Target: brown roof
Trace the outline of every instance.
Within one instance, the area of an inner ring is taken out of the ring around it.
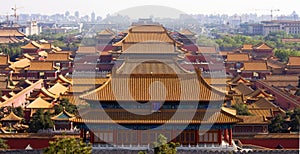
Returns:
[[[78,78],[74,77],[75,78],[65,78],[68,80],[74,83],[72,84],[75,85],[101,85],[105,83],[108,79],[109,78],[94,78],[96,77],[91,78],[85,77],[87,78],[80,78],[82,77]]]
[[[30,61],[29,59],[25,58],[23,59],[22,59],[12,63],[10,66],[10,68],[15,69],[22,69],[29,66],[31,62]]]
[[[248,62],[244,62],[244,69],[242,70],[253,71],[264,71],[268,70],[267,65],[267,63],[263,61],[250,61]]]
[[[47,61],[69,61],[70,60],[69,55],[68,53],[48,53],[46,60]]]
[[[222,110],[215,109],[205,110],[198,110],[194,113],[188,110],[183,111],[169,110],[161,110],[161,112],[155,112],[151,114],[147,115],[140,115],[136,113],[132,113],[125,110],[119,109],[101,111],[98,109],[92,109],[85,111],[81,116],[81,118],[76,118],[71,121],[78,123],[118,123],[127,124],[131,123],[132,124],[136,123],[141,124],[163,124],[167,123],[184,124],[191,123],[189,124],[222,123],[234,123],[242,121],[242,120],[233,115]],[[137,112],[141,112],[145,113],[150,111],[137,110]],[[174,115],[176,111],[176,117]],[[187,119],[192,119],[190,120]]]
[[[275,104],[264,98],[261,98],[255,102],[248,105],[248,108],[277,108],[279,107],[275,105]]]
[[[184,29],[179,32],[179,33],[183,35],[195,35],[195,33],[188,29]]]
[[[251,116],[237,116],[238,118],[243,119],[243,121],[238,123],[238,125],[245,124],[269,124],[269,122],[266,118],[266,117],[259,115],[253,115]]]
[[[28,58],[26,59],[32,60],[36,58],[32,56],[27,53],[26,53],[22,55],[24,56],[22,57]]]
[[[254,49],[259,50],[273,50],[273,47],[272,47],[265,43],[260,43],[256,45],[252,48]]]
[[[126,34],[128,35],[124,38],[124,42],[136,43],[145,42],[159,42],[172,43],[175,41],[171,39],[170,36],[169,36],[165,33],[151,33],[145,32],[143,33],[132,33]]]
[[[57,81],[64,83],[67,83],[72,85],[74,83],[70,80],[69,80],[61,74],[60,74],[57,79]]]
[[[78,50],[75,52],[81,54],[90,53],[90,54],[98,52],[97,51],[97,50],[95,46],[79,46]]]
[[[53,67],[53,62],[49,62],[37,61],[32,61],[30,64],[30,68],[29,66],[28,70],[39,71],[51,70],[55,70],[54,65]]]
[[[153,32],[158,33],[162,33],[166,32],[166,30],[163,26],[159,25],[140,25],[138,26],[134,26],[129,29],[129,32],[146,32],[151,33]]]
[[[230,81],[228,81],[228,84],[233,85],[238,85],[240,83],[244,83],[246,85],[250,85],[251,83],[251,81],[247,80],[241,76],[239,75],[235,77]]]
[[[111,36],[116,34],[111,30],[109,29],[104,29],[106,30],[103,30],[97,34],[100,35],[111,35]]]
[[[99,100],[108,101],[124,100],[125,101],[131,100],[142,101],[148,101],[152,99],[160,101],[162,100],[169,101],[191,100],[210,101],[219,101],[225,99],[225,93],[217,90],[213,88],[204,81],[202,77],[196,79],[186,74],[183,78],[185,79],[179,79],[176,75],[172,76],[160,75],[139,75],[128,77],[120,75],[120,77],[114,77],[109,79],[104,85],[85,95],[81,96],[83,99],[95,101]],[[160,86],[153,86],[154,83],[159,83],[164,85],[165,89]],[[194,86],[198,84],[200,89],[194,89],[198,86]],[[164,92],[166,92],[166,97],[163,96]],[[149,87],[150,89],[151,92],[149,92]],[[152,95],[148,94],[151,93]]]
[[[260,98],[265,98],[269,100],[274,100],[274,97],[270,94],[269,94],[264,91],[260,89],[256,89],[256,90],[247,95],[247,99],[256,99],[258,100]]]
[[[42,43],[41,45],[40,43],[41,49],[45,50],[49,50],[53,48],[52,47],[51,43]]]
[[[69,92],[78,93],[82,93],[93,90],[98,87],[100,86],[90,85],[73,85],[75,86],[71,86]]]
[[[237,62],[248,61],[250,60],[249,55],[248,53],[228,53],[227,56],[227,61],[230,62]]]
[[[11,37],[13,36],[5,37],[1,37],[0,35],[0,44],[4,44],[15,43],[22,42],[22,40],[20,40],[14,37],[15,36]]]
[[[57,95],[58,96],[61,94],[63,94],[68,91],[68,88],[64,86],[58,82],[59,83],[57,83],[48,89],[48,91],[52,93],[53,94]]]
[[[47,52],[43,50],[44,51],[40,51],[39,50],[38,55],[42,57],[47,57],[48,53],[49,52]]]
[[[246,95],[248,95],[254,91],[253,89],[247,86],[243,83],[239,83],[238,86],[236,86],[233,90],[237,91],[236,92],[236,93]]]
[[[287,65],[292,66],[300,66],[300,56],[289,56],[289,59]]]
[[[187,71],[180,67],[179,64],[178,64],[172,60],[164,60],[164,63],[153,60],[154,61],[145,61],[141,63],[138,63],[138,61],[128,60],[130,61],[125,61],[117,71],[117,73],[122,74],[165,74],[163,75],[170,74],[183,73],[187,73]]]
[[[0,28],[0,36],[11,36],[22,37],[27,36],[25,34],[21,32],[16,28]]]
[[[123,46],[124,43],[129,43],[133,44],[136,43],[149,42],[147,43],[154,42],[161,42],[175,44],[181,44],[176,41],[170,36],[169,35],[164,27],[160,25],[142,25],[138,26],[133,26],[130,30],[129,28],[129,33],[120,41],[114,44],[114,46]],[[128,46],[122,48],[123,51],[130,47]]]
[[[284,64],[276,60],[268,59],[267,62],[268,67],[275,68],[284,68]]]
[[[174,47],[172,44],[164,43],[151,44],[147,43],[138,43],[133,45],[131,44],[124,43],[123,46],[126,50],[122,52],[125,53],[152,53],[150,54],[157,53],[173,53],[175,52]]]
[[[245,50],[252,50],[253,48],[252,49],[253,45],[251,44],[244,44],[242,48],[240,49]]]
[[[206,53],[211,54],[217,54],[217,50],[216,47],[209,47],[199,46],[198,48],[198,52],[204,54]]]
[[[204,79],[208,84],[213,85],[226,85],[228,80],[230,80],[230,78],[224,78],[220,77],[220,78],[209,77],[205,77]]]
[[[38,108],[44,109],[48,109],[53,107],[53,104],[46,101],[40,97],[37,98],[32,102],[26,106],[26,108],[33,109],[40,109]]]
[[[273,117],[273,114],[272,109],[262,108],[248,108],[248,111],[252,114],[257,116],[272,117]]]
[[[0,65],[8,65],[9,61],[9,56],[7,55],[0,55]]]
[[[234,51],[221,51],[220,50],[219,55],[224,56],[226,56],[231,53],[234,53]]]
[[[53,99],[58,98],[56,97],[59,97],[54,94],[50,92],[46,89],[43,87],[42,87],[39,92],[39,96],[44,97],[49,97]]]
[[[2,118],[1,121],[20,121],[24,118],[18,117],[17,114],[16,116],[12,110],[10,113],[10,114]]]
[[[41,45],[38,43],[34,41],[32,41],[30,42],[24,46],[21,47],[21,49],[41,49]]]

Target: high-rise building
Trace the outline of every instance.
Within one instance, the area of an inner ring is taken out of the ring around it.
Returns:
[[[91,15],[91,21],[94,22],[96,21],[96,17],[94,12],[92,12]]]

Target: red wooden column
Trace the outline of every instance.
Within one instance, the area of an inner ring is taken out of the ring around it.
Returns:
[[[221,144],[222,142],[222,130],[220,128],[218,131],[218,144]]]
[[[93,131],[89,131],[90,137],[90,142],[93,143],[94,143],[94,135]]]
[[[228,141],[228,130],[226,128],[224,131],[224,140],[227,141]]]
[[[86,135],[87,131],[85,129],[83,132],[83,141],[86,142]]]
[[[199,142],[199,130],[197,130],[199,129],[195,130],[195,144],[198,144]]]
[[[82,129],[80,129],[80,138],[82,139],[83,138],[84,130]]]
[[[230,128],[229,131],[229,145],[232,145],[232,128]]]

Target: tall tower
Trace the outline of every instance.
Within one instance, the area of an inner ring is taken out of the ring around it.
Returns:
[[[91,14],[91,22],[95,22],[96,20],[95,13],[93,11]]]
[[[78,20],[79,16],[79,11],[76,11],[75,14],[75,16]]]

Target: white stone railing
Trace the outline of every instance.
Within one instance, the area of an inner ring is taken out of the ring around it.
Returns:
[[[213,150],[220,151],[218,150],[227,151],[231,151],[236,149],[234,145],[230,145],[224,143],[220,145],[218,144],[206,144],[188,145],[181,145],[178,147],[176,148],[179,150],[208,150],[215,151]],[[95,144],[94,142],[93,147],[93,149],[122,149],[139,150],[151,150],[150,144],[144,145],[122,145],[124,144],[120,145],[100,144]]]

